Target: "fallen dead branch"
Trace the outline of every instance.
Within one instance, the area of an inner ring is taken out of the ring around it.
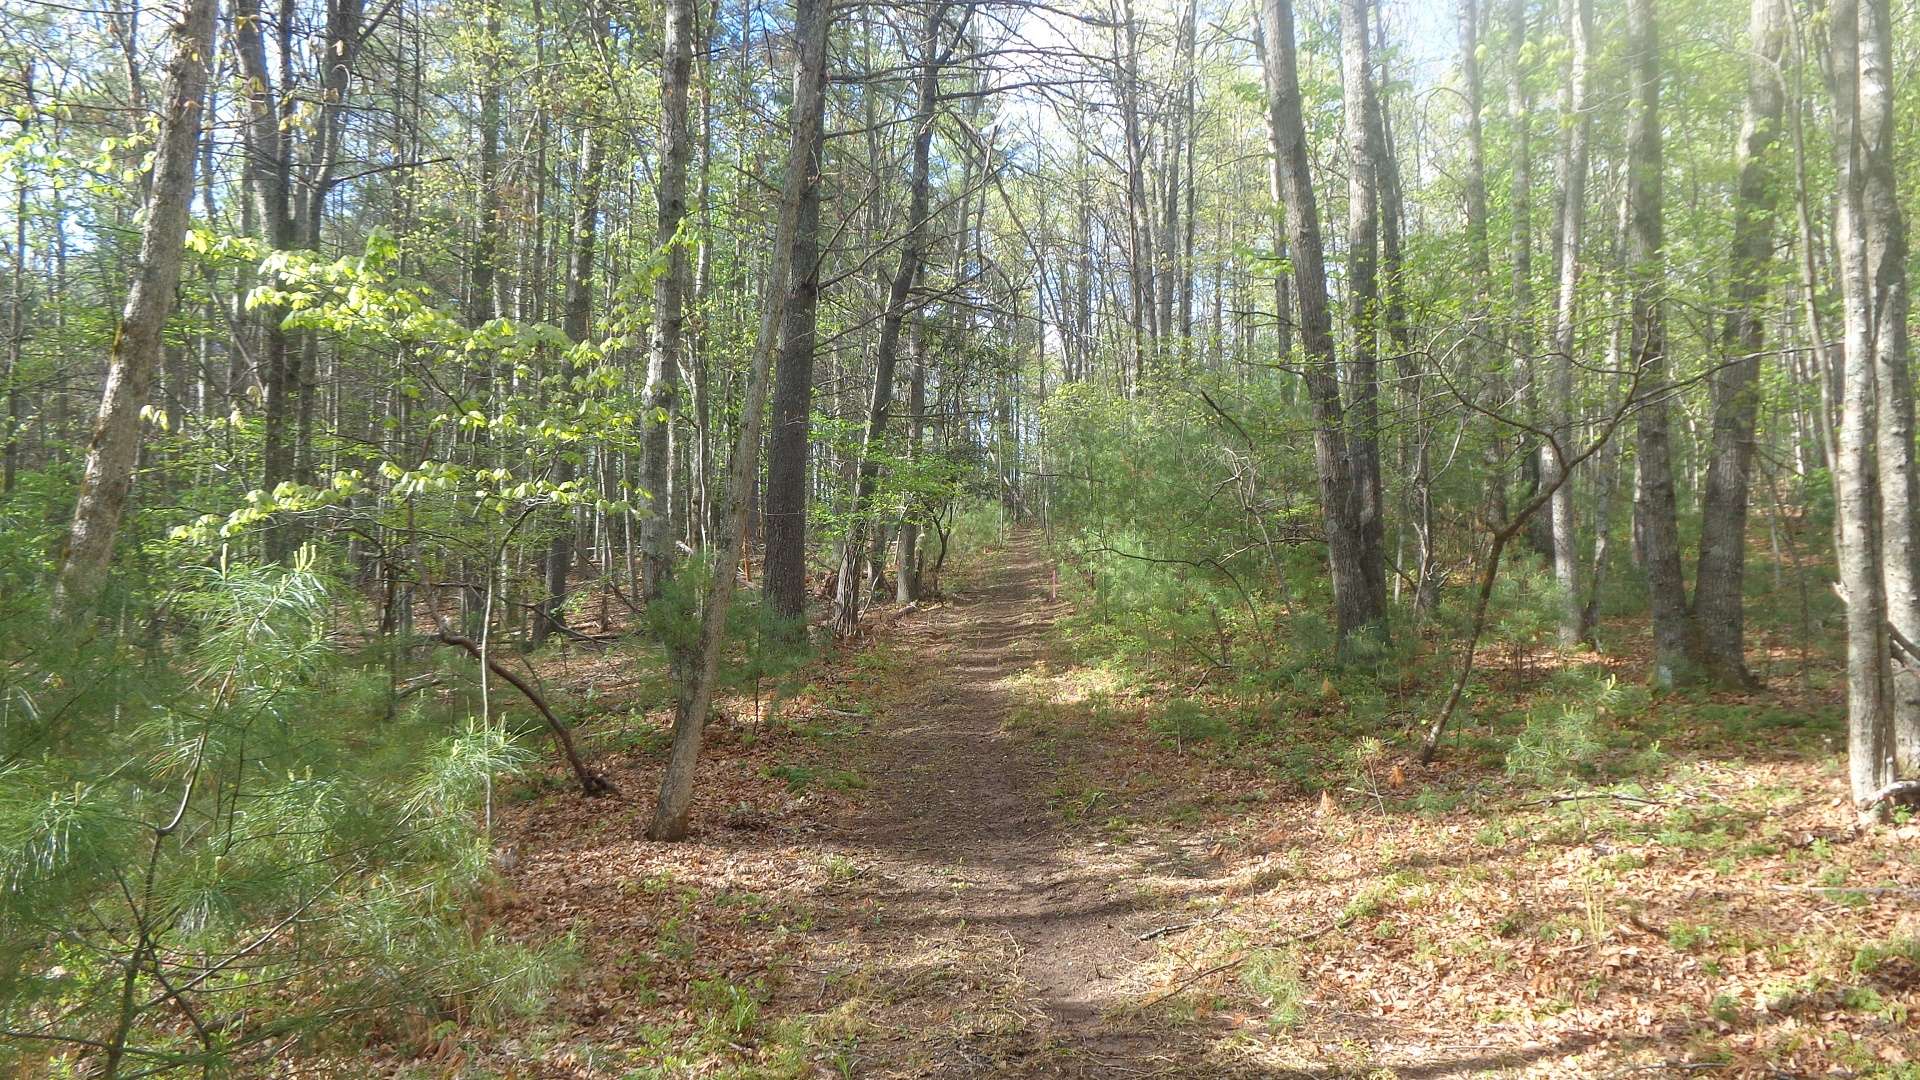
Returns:
[[[455,633],[442,622],[436,639],[442,643],[462,649],[477,661],[484,661],[485,668],[506,681],[522,694],[545,719],[556,743],[562,751],[586,796],[595,797],[616,793],[616,789],[604,776],[589,769],[580,756],[568,728],[550,708],[538,690],[492,656],[485,655],[479,646],[470,639]]]
[[[1253,950],[1249,948],[1240,950],[1224,962],[1190,975],[1140,1007],[1137,1011],[1144,1012],[1164,1002],[1205,978],[1237,966],[1245,961]],[[1265,943],[1262,947],[1270,948],[1307,943],[1354,922],[1358,915],[1344,914],[1313,930],[1276,941]]]

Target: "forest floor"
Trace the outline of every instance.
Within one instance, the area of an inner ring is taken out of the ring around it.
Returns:
[[[524,1077],[733,1076],[1011,1077],[1920,1076],[1920,824],[1858,834],[1847,825],[1831,733],[1787,710],[1665,712],[1667,747],[1634,787],[1522,791],[1470,754],[1425,771],[1389,750],[1354,761],[1341,782],[1312,787],[1157,737],[1111,674],[1075,664],[1053,630],[1069,606],[1052,598],[1052,569],[1036,538],[1017,535],[966,565],[946,601],[877,621],[871,642],[824,658],[776,705],[736,700],[706,747],[693,840],[664,846],[640,838],[665,751],[661,717],[619,713],[625,676],[617,656],[582,654],[544,675],[575,690],[589,684],[599,717],[581,732],[622,794],[585,802],[551,776],[500,808],[501,880],[475,916],[475,929],[563,947],[570,964],[552,1009],[487,1027],[450,1021],[386,1033],[404,1075]],[[1746,718],[1732,735],[1683,731],[1711,716]],[[1321,719],[1305,717],[1284,738],[1319,739]],[[1692,748],[1733,745],[1737,758]]]

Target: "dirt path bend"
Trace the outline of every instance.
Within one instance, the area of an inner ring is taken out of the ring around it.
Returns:
[[[1141,852],[1060,825],[1050,803],[1074,748],[1037,744],[1012,730],[1025,695],[1020,678],[1040,665],[1048,629],[1065,607],[1049,600],[1050,567],[1033,538],[1016,537],[992,557],[985,581],[894,630],[899,690],[877,713],[862,764],[874,785],[872,804],[839,848],[855,868],[840,911],[854,978],[865,980],[885,1046],[859,1075],[940,1076],[1195,1075],[1193,1048],[1175,1046],[1168,1032],[1128,1008],[1140,999],[1137,965],[1154,951],[1139,935],[1156,921]]]

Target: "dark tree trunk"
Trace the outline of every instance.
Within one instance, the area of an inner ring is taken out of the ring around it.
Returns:
[[[810,419],[814,384],[814,360],[820,278],[821,145],[817,143],[808,150],[793,242],[792,278],[785,302],[785,322],[773,401],[764,504],[765,532],[764,594],[773,611],[792,620],[805,616],[807,603],[807,516],[809,504]],[[821,118],[814,117],[811,130],[821,132]],[[823,93],[813,99],[823,106]]]

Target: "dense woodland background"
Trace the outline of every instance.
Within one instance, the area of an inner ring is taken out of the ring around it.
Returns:
[[[1904,209],[1917,185],[1914,9],[1884,0],[1342,0],[844,3],[737,0],[186,0],[150,6],[14,0],[0,10],[0,349],[0,1022],[0,1066],[127,1076],[275,1061],[333,1018],[456,1000],[455,1017],[537,1008],[564,955],[463,927],[458,915],[499,864],[491,833],[499,790],[560,760],[584,797],[652,800],[609,779],[576,686],[549,684],[549,659],[615,654],[674,726],[648,835],[681,840],[706,816],[695,769],[706,721],[790,690],[821,648],[880,634],[905,605],[933,606],[983,537],[1039,533],[1079,611],[1072,645],[1167,695],[1151,724],[1174,745],[1284,746],[1296,709],[1341,699],[1369,753],[1441,762],[1492,739],[1515,777],[1591,778],[1612,719],[1661,702],[1797,697],[1866,830],[1904,826],[1920,776],[1920,555]]]

